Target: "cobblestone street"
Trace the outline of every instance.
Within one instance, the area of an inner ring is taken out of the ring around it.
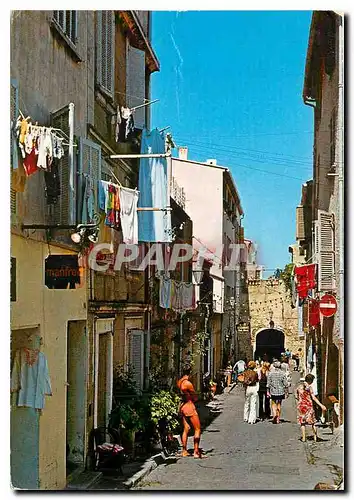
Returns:
[[[231,392],[218,396],[215,405],[222,411],[202,434],[201,446],[208,458],[201,460],[196,460],[191,457],[180,459],[175,464],[159,466],[134,489],[143,490],[266,490],[270,489],[287,490],[312,490],[318,482],[332,483],[338,480],[331,466],[317,463],[313,458],[317,448],[326,447],[332,437],[329,429],[319,429],[320,441],[309,448],[309,443],[303,444],[299,439],[300,431],[296,421],[296,412],[294,394],[290,395],[283,405],[282,420],[281,425],[273,425],[270,420],[252,425],[243,422],[243,408],[244,394],[241,387],[235,387]],[[193,439],[189,438],[188,446],[192,449]]]

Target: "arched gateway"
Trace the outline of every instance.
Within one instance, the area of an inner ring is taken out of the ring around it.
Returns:
[[[280,359],[280,354],[286,350],[284,344],[285,338],[284,334],[281,330],[274,328],[266,328],[261,330],[256,334],[256,338],[255,359],[261,358],[261,360],[266,353],[270,361],[274,358]]]

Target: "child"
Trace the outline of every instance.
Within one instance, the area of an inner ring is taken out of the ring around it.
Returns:
[[[298,402],[297,406],[298,412],[298,421],[301,426],[302,438],[301,437],[302,442],[306,442],[306,425],[311,425],[312,427],[315,443],[317,440],[317,431],[315,425],[315,414],[313,406],[313,400],[321,408],[323,413],[326,411],[326,407],[320,402],[314,394],[313,390],[311,386],[314,380],[314,376],[312,374],[308,374],[305,378],[297,389],[296,394],[296,398]]]

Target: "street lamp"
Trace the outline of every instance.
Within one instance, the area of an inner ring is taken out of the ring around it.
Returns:
[[[196,286],[200,286],[203,277],[204,271],[199,269],[197,269],[192,271],[195,281]]]

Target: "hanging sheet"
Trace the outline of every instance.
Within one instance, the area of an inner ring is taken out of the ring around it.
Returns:
[[[141,158],[139,169],[139,188],[140,194],[139,203],[139,207],[160,208],[166,208],[169,204],[169,200],[167,200],[167,163],[166,158]],[[169,211],[139,211],[138,215],[139,225],[139,241],[146,242],[156,242],[167,243],[172,241],[171,220],[171,215]],[[141,146],[141,154],[154,154],[165,153],[165,141],[163,136],[156,128],[149,133],[145,128],[142,133]]]

